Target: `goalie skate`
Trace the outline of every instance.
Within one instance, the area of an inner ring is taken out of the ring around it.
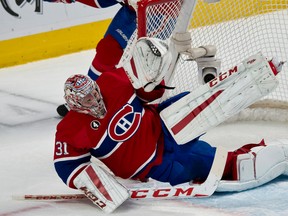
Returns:
[[[201,135],[211,128],[216,126],[232,116],[236,114],[273,90],[277,87],[278,82],[275,76],[278,73],[275,67],[273,70],[264,56],[260,53],[252,56],[228,71],[220,74],[220,76],[215,78],[205,85],[200,86],[198,89],[190,93],[173,104],[163,110],[160,114],[161,117],[166,126],[178,144],[183,144]]]

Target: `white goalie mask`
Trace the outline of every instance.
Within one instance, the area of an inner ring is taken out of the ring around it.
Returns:
[[[78,74],[72,76],[67,79],[64,85],[64,97],[70,109],[81,113],[88,114],[97,118],[101,119],[105,117],[107,111],[99,88],[95,81],[87,76]]]

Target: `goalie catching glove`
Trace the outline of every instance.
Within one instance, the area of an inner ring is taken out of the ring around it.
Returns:
[[[164,41],[154,38],[141,38],[136,42],[130,62],[126,63],[123,67],[132,84],[135,89],[144,88],[145,91],[148,92],[152,91],[156,86],[160,84],[168,70],[169,66],[171,65],[172,57],[171,53],[168,50],[168,45]]]
[[[99,166],[95,164],[91,163],[75,178],[73,182],[76,187],[84,193],[87,198],[88,198],[96,205],[106,213],[110,213],[114,211],[118,207],[126,200],[129,198],[129,194],[128,190],[115,179],[110,173]]]

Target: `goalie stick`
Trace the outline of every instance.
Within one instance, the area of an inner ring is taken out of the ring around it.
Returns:
[[[227,150],[221,147],[217,147],[214,160],[209,174],[206,180],[201,184],[195,184],[185,183],[174,186],[171,186],[167,183],[151,182],[153,183],[137,183],[131,184],[126,186],[129,192],[129,199],[175,199],[180,198],[203,197],[209,197],[215,192],[222,177],[227,157]],[[12,196],[12,199],[17,200],[49,201],[66,200],[79,200],[88,198],[83,194],[53,194],[49,195],[20,195]]]

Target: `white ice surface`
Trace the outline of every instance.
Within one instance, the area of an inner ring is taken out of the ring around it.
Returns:
[[[57,176],[52,163],[55,128],[60,119],[58,118],[55,110],[57,106],[63,102],[63,83],[69,75],[76,73],[86,73],[94,54],[92,50],[57,58],[9,68],[0,69],[0,192],[0,216],[58,216],[62,215],[76,216],[105,215],[87,200],[77,201],[45,202],[19,201],[12,200],[11,195],[73,193],[78,192],[68,188]],[[185,215],[218,216],[222,215],[261,216],[265,215],[270,216],[288,216],[288,177],[283,176],[262,187],[239,193],[216,193],[212,197],[203,199],[144,201],[128,200],[112,214],[115,215],[132,215],[143,216],[149,215],[156,216]],[[222,125],[212,130],[202,138],[214,145],[222,145],[230,149],[234,149],[248,142],[257,142],[264,138],[288,138],[288,123],[254,122],[241,122]]]

